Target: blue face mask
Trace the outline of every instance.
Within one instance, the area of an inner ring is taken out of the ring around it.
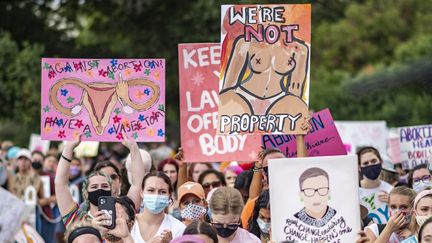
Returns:
[[[165,195],[151,194],[144,194],[143,197],[143,203],[145,208],[149,210],[152,214],[158,214],[162,212],[169,204],[169,197]]]

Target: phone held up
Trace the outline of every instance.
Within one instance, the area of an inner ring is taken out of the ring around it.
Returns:
[[[104,226],[108,229],[114,229],[116,226],[115,221],[116,223],[116,219],[115,198],[111,196],[100,196],[98,202],[98,207],[99,211],[103,211],[105,214],[106,215],[110,217],[109,222]]]

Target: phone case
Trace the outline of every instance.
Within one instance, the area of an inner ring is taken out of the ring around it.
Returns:
[[[99,198],[98,205],[99,211],[103,211],[105,214],[110,216],[111,218],[109,226],[104,226],[109,229],[114,229],[116,226],[115,222],[116,222],[115,198],[111,196],[102,196],[100,197]]]

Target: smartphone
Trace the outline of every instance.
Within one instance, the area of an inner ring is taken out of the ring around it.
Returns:
[[[105,227],[109,229],[114,229],[116,226],[115,221],[116,223],[116,219],[115,198],[111,196],[100,196],[98,202],[98,207],[99,211],[101,211],[105,213],[105,215],[109,216],[110,218],[108,223]]]

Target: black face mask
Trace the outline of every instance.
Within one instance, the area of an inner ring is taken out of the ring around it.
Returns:
[[[217,232],[217,234],[223,238],[227,238],[231,236],[234,232],[235,233],[238,228],[238,225],[235,229],[231,228],[216,228]]]
[[[99,197],[104,196],[111,196],[111,192],[112,191],[108,190],[99,189],[91,192],[88,192],[88,199],[90,203],[96,206],[98,206],[98,203]]]
[[[42,169],[42,163],[38,161],[35,161],[34,163],[33,161],[31,165],[33,169],[37,170]]]

